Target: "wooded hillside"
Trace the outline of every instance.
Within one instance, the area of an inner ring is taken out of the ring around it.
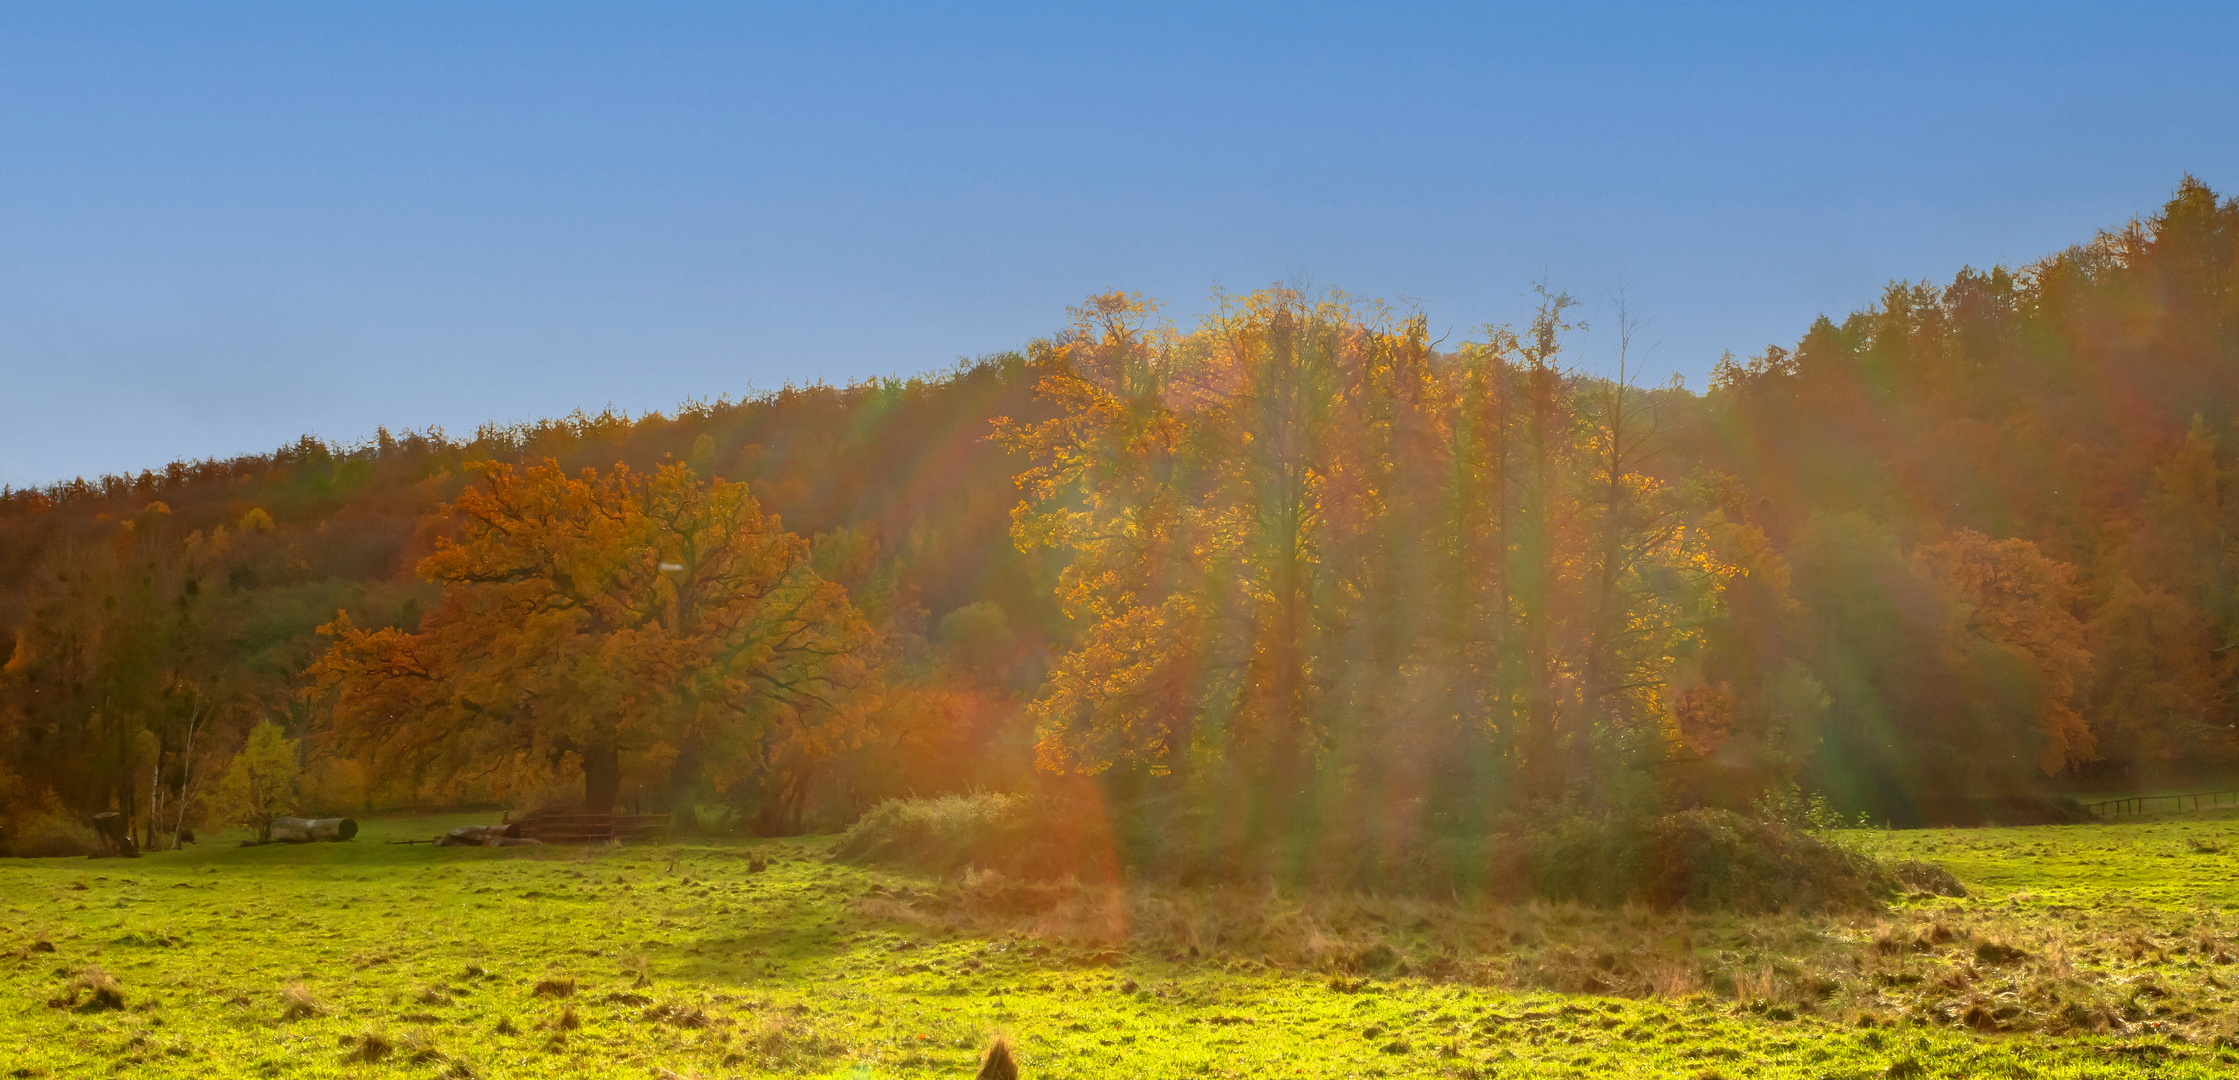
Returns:
[[[2223,768],[2239,753],[2239,515],[2231,483],[2239,417],[2239,205],[2189,179],[2159,212],[2036,264],[1891,286],[1876,305],[1716,370],[1708,391],[1635,384],[1634,324],[1546,292],[1525,324],[1434,345],[1417,314],[1281,289],[1221,297],[1200,323],[1174,326],[1132,295],[1094,296],[1051,338],[937,375],[683,406],[672,415],[585,414],[454,438],[431,430],[340,446],[309,437],[272,453],[0,494],[0,807],[15,838],[55,819],[117,808],[151,840],[224,810],[218,782],[253,728],[269,720],[299,746],[301,810],[566,802],[725,811],[727,822],[770,833],[841,822],[889,795],[1084,783],[1118,801],[1149,799],[1257,836],[1342,820],[1373,831],[1460,827],[1531,807],[1754,803],[1791,783],[1879,819],[1932,819],[1957,799]]]

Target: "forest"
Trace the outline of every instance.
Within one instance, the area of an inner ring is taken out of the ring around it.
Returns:
[[[1092,794],[1116,814],[1240,846],[1345,828],[1364,838],[1464,833],[1519,816],[1810,801],[1821,812],[1896,824],[1966,823],[1984,807],[2223,773],[2239,754],[2239,203],[2188,177],[2159,210],[2035,263],[1892,285],[1868,306],[1747,358],[1723,357],[1703,389],[1639,379],[1653,323],[1543,285],[1519,322],[1434,338],[1429,315],[1335,292],[1216,293],[1203,317],[1179,323],[1130,292],[1091,296],[1049,337],[937,373],[519,424],[376,435],[0,493],[0,848],[25,854],[67,849],[93,812],[118,811],[150,849],[253,815],[244,762],[293,756],[295,811],[574,806],[670,811],[694,828],[780,836],[842,827],[888,798],[961,792]]]

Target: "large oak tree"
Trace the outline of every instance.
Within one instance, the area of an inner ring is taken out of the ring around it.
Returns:
[[[447,509],[457,526],[418,567],[420,575],[443,586],[443,601],[416,629],[360,629],[344,614],[325,629],[335,642],[313,670],[332,694],[336,732],[390,766],[450,771],[546,773],[556,760],[581,769],[586,810],[611,812],[620,798],[626,762],[656,769],[666,761],[674,803],[687,813],[702,779],[762,787],[764,825],[782,825],[795,784],[773,774],[789,742],[810,741],[846,715],[843,698],[872,634],[842,588],[813,571],[808,543],[762,511],[744,483],[703,480],[681,462],[638,473],[623,466],[571,475],[549,461],[522,469],[490,462]]]

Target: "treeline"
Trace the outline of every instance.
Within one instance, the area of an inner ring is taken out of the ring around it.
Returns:
[[[339,447],[308,438],[275,453],[9,495],[0,521],[0,806],[13,833],[113,807],[167,834],[183,805],[202,801],[253,728],[269,718],[300,741],[305,807],[352,812],[407,806],[532,804],[549,793],[523,788],[524,778],[428,753],[388,760],[344,747],[331,699],[319,692],[310,668],[333,643],[317,631],[346,610],[358,628],[415,627],[441,606],[444,591],[416,573],[451,525],[443,512],[468,486],[478,462],[558,463],[566,471],[687,464],[702,479],[739,481],[787,530],[817,537],[822,551],[845,554],[849,579],[875,579],[888,675],[952,682],[941,745],[920,746],[906,776],[826,778],[832,815],[913,786],[1001,783],[1004,752],[985,731],[1008,712],[984,704],[1031,686],[1055,606],[1042,583],[1048,572],[1008,543],[1012,463],[986,436],[989,417],[1037,410],[1022,358],[1002,355],[927,378],[791,388],[749,402],[688,405],[672,415],[621,416],[610,411],[481,432],[462,442],[433,431]],[[633,775],[632,805],[666,807],[667,791]],[[1009,762],[1023,760],[1029,735],[1013,734]],[[562,789],[560,760],[535,779]],[[741,792],[740,814],[763,813]]]
[[[0,802],[12,830],[114,807],[152,836],[192,819],[249,730],[268,719],[300,741],[307,809],[574,801],[696,810],[765,832],[840,822],[887,795],[1069,783],[1232,839],[1460,829],[1537,806],[1753,804],[1796,783],[1845,811],[1905,822],[1950,815],[1950,801],[2223,767],[2234,758],[2239,569],[2230,478],[2239,400],[2239,206],[2189,179],[2157,214],[2031,266],[1892,286],[1875,308],[1813,326],[1797,346],[1720,362],[1707,393],[1636,383],[1628,313],[1581,322],[1571,297],[1547,291],[1526,323],[1434,345],[1415,314],[1279,289],[1228,297],[1187,327],[1126,294],[1092,298],[1062,334],[934,377],[803,388],[632,418],[605,412],[448,438],[434,430],[339,447],[310,438],[271,454],[0,494]]]
[[[1812,327],[1796,348],[1720,365],[1707,400],[1710,421],[1692,455],[1742,480],[1748,506],[1782,560],[1796,608],[1772,617],[1756,636],[1772,654],[1804,664],[1827,700],[1809,723],[1780,725],[1809,784],[1859,803],[1886,806],[1894,792],[1996,790],[2036,773],[2135,781],[2227,769],[2239,747],[2233,642],[2239,641],[2239,511],[2232,485],[2239,417],[2239,205],[2189,178],[2158,213],[2021,270],[1963,271],[1948,285],[1892,284],[1877,307]],[[1744,698],[1749,682],[1714,664],[1707,681]]]

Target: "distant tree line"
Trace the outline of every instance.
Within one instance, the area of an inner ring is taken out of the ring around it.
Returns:
[[[1794,784],[1877,819],[1930,820],[1952,799],[2223,769],[2239,754],[2239,509],[2231,486],[2239,402],[2239,205],[2189,178],[2156,214],[2032,265],[1892,286],[1872,309],[1814,324],[1798,345],[1720,361],[1706,392],[1638,382],[1640,320],[1544,288],[1524,323],[1434,343],[1420,313],[1284,288],[1216,297],[1211,314],[1184,327],[1128,293],[1091,297],[1051,339],[926,378],[805,387],[632,418],[609,411],[449,437],[436,430],[336,446],[309,437],[272,453],[0,494],[0,812],[13,836],[42,821],[116,808],[157,846],[224,803],[215,793],[250,734],[296,749],[303,810],[487,804],[662,808],[769,833],[840,822],[890,795],[1080,783],[1249,843],[1345,819],[1378,830],[1464,829],[1539,807],[1748,805]]]

